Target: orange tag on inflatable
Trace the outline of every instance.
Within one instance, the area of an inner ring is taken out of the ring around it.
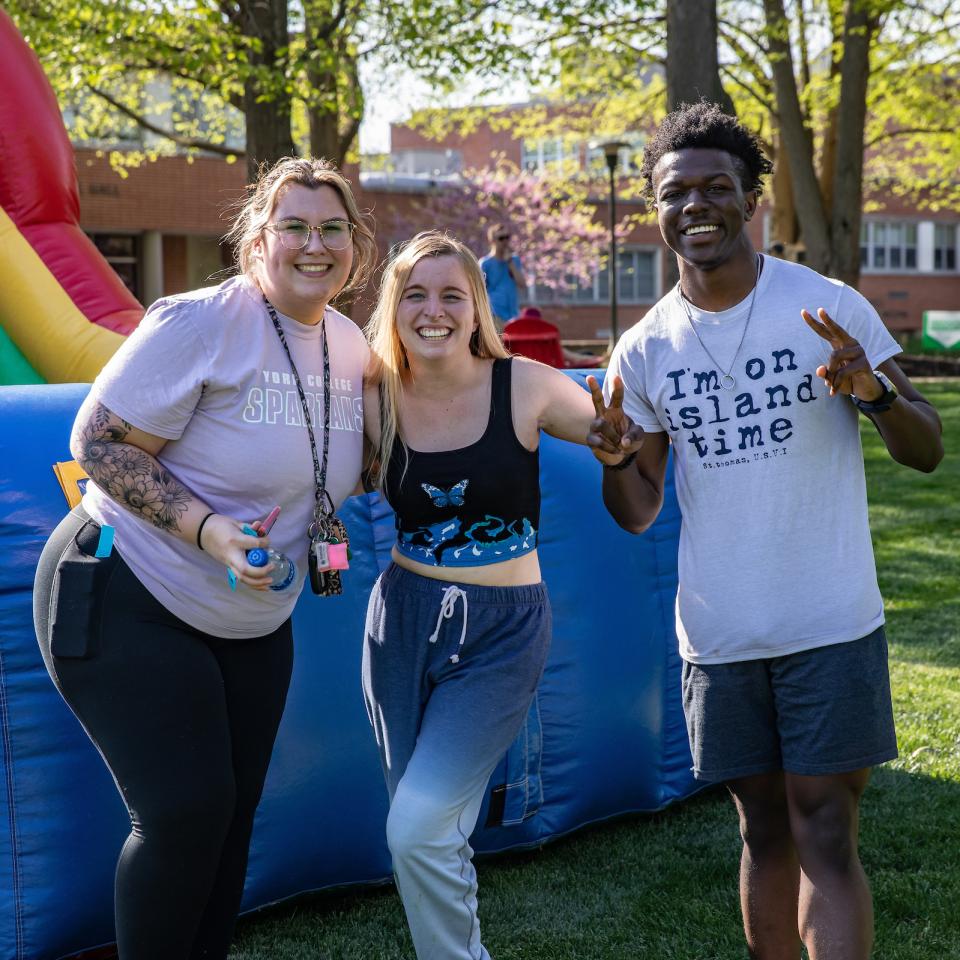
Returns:
[[[71,510],[79,504],[84,494],[88,476],[82,468],[75,460],[67,462],[58,462],[53,465],[53,469],[62,489],[69,506]]]

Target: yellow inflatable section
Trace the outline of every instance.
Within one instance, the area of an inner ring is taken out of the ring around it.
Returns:
[[[0,207],[0,294],[0,324],[35,371],[48,382],[91,382],[124,340],[123,336],[89,321],[78,308],[4,210]]]

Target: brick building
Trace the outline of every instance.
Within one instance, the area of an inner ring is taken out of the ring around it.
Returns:
[[[245,172],[243,163],[228,164],[220,158],[174,156],[143,165],[121,179],[97,151],[77,147],[77,158],[81,195],[81,223],[140,300],[148,304],[161,295],[201,286],[229,266],[229,254],[217,239],[227,230],[229,204],[241,195]],[[395,243],[431,226],[419,209],[420,199],[439,182],[456,178],[462,170],[485,166],[500,154],[524,169],[543,169],[564,158],[582,168],[596,168],[597,157],[584,145],[557,138],[522,141],[510,132],[481,121],[468,136],[451,135],[438,143],[401,124],[391,127],[391,153],[385,171],[352,168],[344,171],[355,185],[359,204],[375,216],[382,255]],[[889,201],[863,218],[861,291],[877,308],[889,328],[899,336],[919,332],[923,311],[960,309],[960,210],[920,212]],[[637,227],[619,247],[618,326],[621,331],[637,321],[676,279],[676,267],[654,224]],[[610,297],[607,270],[569,294],[559,296],[535,285],[535,264],[524,263],[531,285],[521,303],[536,303],[569,340],[604,340],[609,334]],[[608,218],[606,168],[600,165],[594,214],[604,224]],[[373,289],[360,295],[349,310],[361,324],[370,314]],[[762,209],[751,225],[756,247],[765,250],[768,216]],[[618,214],[643,210],[639,197],[618,193]],[[634,151],[623,151],[622,166],[626,174]],[[638,146],[643,135],[624,136]]]
[[[861,244],[861,292],[873,303],[889,328],[898,335],[919,332],[924,310],[960,310],[960,209],[921,212],[881,196],[870,196],[871,206],[879,209],[864,216]],[[542,169],[551,163],[571,158],[582,168],[597,164],[587,146],[550,137],[525,142],[506,129],[494,129],[484,122],[467,136],[451,135],[438,143],[401,124],[391,127],[391,155],[396,169],[427,175],[431,156],[445,161],[445,174],[488,164],[491,156],[502,155],[522,168]],[[623,245],[618,288],[622,329],[637,321],[676,279],[676,269],[655,225],[637,228]],[[549,305],[549,313],[568,337],[605,336],[609,299],[606,278],[600,277],[593,291],[579,291],[564,302]],[[761,214],[751,225],[754,242],[760,250],[767,249],[769,213],[765,213],[761,202]],[[602,178],[598,178],[597,217],[606,223],[608,212]],[[633,197],[617,195],[617,211],[642,208]],[[642,134],[628,134],[623,139],[642,144]],[[623,173],[628,173],[629,151],[622,156]]]
[[[80,193],[81,225],[137,298],[146,305],[163,296],[218,282],[232,271],[232,251],[219,240],[230,226],[233,205],[243,197],[247,173],[243,162],[227,163],[222,158],[170,156],[130,169],[126,178],[118,176],[101,150],[76,148],[76,158]],[[354,185],[359,207],[375,216],[380,254],[384,258],[391,245],[426,227],[417,222],[416,202],[426,184],[420,182],[417,189],[396,189],[392,184],[381,190],[364,190],[358,167],[346,167],[344,173]],[[375,291],[372,285],[352,303],[348,312],[361,324],[370,316]]]

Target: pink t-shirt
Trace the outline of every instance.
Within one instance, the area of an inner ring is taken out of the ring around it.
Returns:
[[[247,638],[272,632],[290,615],[304,582],[308,542],[306,532],[314,504],[313,462],[300,400],[289,362],[257,288],[247,278],[235,277],[218,286],[159,300],[97,378],[91,393],[100,403],[137,428],[168,440],[157,458],[170,473],[218,513],[246,522],[262,518],[278,503],[283,509],[270,535],[271,546],[287,554],[297,565],[297,581],[284,592],[252,591],[241,584],[231,593],[223,566],[203,552],[120,507],[91,482],[82,503],[93,518],[116,528],[116,549],[140,581],[170,612],[205,633],[226,638]],[[326,485],[336,507],[354,490],[361,469],[363,434],[362,381],[369,354],[364,336],[352,321],[328,307],[325,316],[331,373],[330,438]],[[322,459],[323,392],[322,327],[304,325],[280,314],[280,321],[307,397],[318,448]]]

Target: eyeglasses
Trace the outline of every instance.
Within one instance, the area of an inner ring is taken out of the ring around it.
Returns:
[[[504,235],[499,235],[494,238],[498,241],[505,241],[511,239],[511,234],[506,234]]]
[[[333,219],[314,226],[299,220],[282,220],[276,224],[268,224],[264,227],[275,234],[286,249],[293,250],[302,250],[308,246],[312,231],[316,230],[323,244],[330,250],[341,250],[347,248],[352,240],[353,223],[340,219]]]

